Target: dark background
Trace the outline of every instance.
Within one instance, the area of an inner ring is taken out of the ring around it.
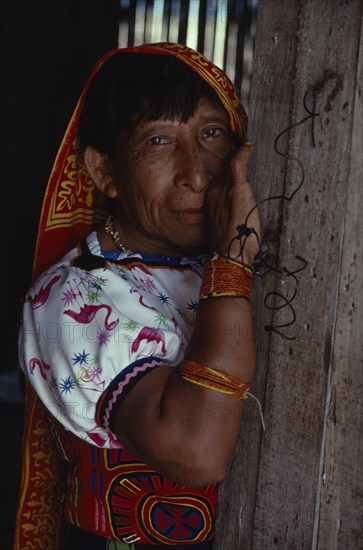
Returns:
[[[1,304],[2,308],[0,337],[3,360],[0,365],[0,426],[2,441],[0,468],[1,473],[0,548],[6,550],[11,548],[19,484],[23,411],[22,379],[19,373],[17,359],[17,338],[22,299],[31,282],[32,264],[38,223],[45,187],[59,145],[77,100],[96,61],[108,50],[117,47],[120,4],[117,0],[72,0],[6,0],[1,0],[0,7],[1,143],[0,149],[1,183]]]

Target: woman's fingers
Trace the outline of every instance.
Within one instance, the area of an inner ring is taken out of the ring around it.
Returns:
[[[240,185],[247,182],[247,168],[250,155],[253,149],[251,142],[247,142],[239,147],[231,161],[231,165],[232,185]]]
[[[240,250],[239,245],[242,244],[243,254],[240,258],[246,263],[251,263],[258,251],[261,238],[261,233],[259,216],[253,192],[251,187],[247,180],[247,171],[249,158],[253,148],[251,143],[246,143],[239,148],[231,162],[231,173],[232,179],[231,212],[230,223],[235,237],[237,234],[236,226],[246,225],[254,231],[248,236],[243,236],[240,242],[235,241],[234,251]]]
[[[237,150],[230,164],[230,185],[217,186],[209,190],[207,198],[209,217],[209,226],[208,230],[209,242],[212,250],[222,254],[229,252],[231,256],[247,264],[252,262],[259,249],[260,235],[260,222],[252,189],[247,180],[247,171],[249,158],[253,148],[251,143],[246,143]],[[242,236],[241,240],[237,239],[237,227],[247,223],[248,227],[253,228],[257,235],[252,234],[248,237]],[[241,245],[243,250],[243,254],[241,257]]]

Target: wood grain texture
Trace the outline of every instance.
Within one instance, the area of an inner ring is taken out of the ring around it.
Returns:
[[[362,308],[358,298],[362,293],[361,264],[361,241],[357,240],[361,194],[357,150],[361,145],[361,123],[352,121],[359,117],[358,58],[363,4],[358,0],[336,0],[276,1],[260,0],[258,14],[254,66],[250,103],[250,132],[255,148],[250,174],[258,199],[283,192],[289,196],[300,180],[301,171],[297,162],[273,154],[273,142],[279,132],[308,115],[302,102],[305,95],[308,108],[312,109],[313,89],[319,89],[316,105],[319,114],[314,123],[315,148],[312,141],[312,124],[310,120],[286,133],[279,143],[280,149],[291,157],[298,157],[304,166],[305,178],[303,186],[291,201],[271,201],[262,205],[261,215],[270,247],[279,264],[291,270],[301,267],[296,254],[307,260],[307,268],[298,275],[298,293],[293,303],[297,318],[295,325],[286,329],[286,335],[297,339],[289,341],[274,333],[265,333],[264,325],[288,322],[292,312],[286,307],[272,313],[263,308],[263,297],[273,288],[287,296],[293,295],[295,284],[292,277],[268,276],[255,287],[256,333],[258,348],[258,370],[253,391],[263,402],[267,429],[262,438],[256,408],[251,400],[247,405],[240,442],[231,469],[220,494],[220,512],[216,548],[221,550],[320,549],[362,549],[362,473],[361,469],[362,365]]]
[[[251,86],[249,117],[249,136],[254,145],[254,152],[251,159],[249,176],[259,202],[269,196],[283,193],[286,174],[286,160],[274,153],[273,141],[283,127],[289,125],[291,119],[293,83],[296,49],[296,40],[289,35],[286,42],[277,44],[279,55],[276,63],[275,37],[281,37],[284,32],[284,21],[280,18],[286,2],[265,2],[258,15],[254,62]],[[246,404],[240,440],[228,475],[220,489],[219,497],[219,511],[215,546],[217,550],[252,548],[254,514],[259,471],[259,461],[262,432],[258,408],[253,400],[249,399]],[[272,322],[272,315],[263,305],[265,295],[276,288],[277,280],[273,275],[263,280],[255,280],[253,298],[255,314],[255,331],[257,343],[257,357],[258,369],[251,391],[264,405],[265,386],[270,360],[271,334],[263,328]],[[282,201],[274,201],[271,206],[266,203],[260,209],[266,240],[273,255],[278,256],[282,216]],[[298,28],[299,3],[290,2],[292,37]],[[241,335],[241,349],[243,345],[243,335]],[[286,87],[291,89],[286,94]]]
[[[359,549],[363,548],[363,354],[363,277],[362,273],[363,259],[363,224],[362,220],[363,200],[363,172],[362,167],[363,145],[363,120],[362,97],[363,75],[363,27],[361,23],[355,98],[350,107],[353,120],[351,150],[348,158],[347,197],[342,243],[336,318],[333,337],[332,356],[329,385],[327,394],[326,421],[326,434],[322,459],[321,483],[317,501],[319,513],[315,539],[317,548],[322,549],[338,550],[342,548]]]

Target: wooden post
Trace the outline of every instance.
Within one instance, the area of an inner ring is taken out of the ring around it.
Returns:
[[[228,475],[220,491],[220,509],[215,550],[286,549],[357,550],[363,548],[362,455],[362,234],[362,37],[362,3],[358,0],[260,0],[250,101],[250,135],[255,147],[249,175],[259,200],[278,195],[290,197],[305,175],[302,185],[291,200],[276,199],[262,203],[261,215],[274,264],[293,272],[303,266],[297,255],[307,261],[307,267],[297,274],[297,293],[292,305],[296,314],[296,323],[282,329],[284,337],[263,327],[287,324],[294,314],[275,293],[266,302],[279,308],[271,312],[263,305],[267,293],[275,291],[290,299],[296,287],[295,277],[269,273],[255,284],[256,333],[258,352],[258,372],[252,391],[263,403],[266,431],[262,433],[257,406],[251,398],[247,404],[239,445]],[[315,111],[319,114],[288,130],[278,141],[279,156],[274,149],[274,142],[279,133]]]

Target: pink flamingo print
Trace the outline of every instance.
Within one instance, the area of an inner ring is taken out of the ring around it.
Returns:
[[[146,340],[148,342],[155,341],[157,344],[162,343],[162,353],[165,354],[166,352],[165,341],[164,334],[158,329],[153,328],[149,327],[144,327],[139,333],[136,339],[133,341],[131,349],[132,353],[134,353],[138,351],[140,345],[142,340]]]
[[[139,270],[146,274],[150,276],[152,276],[152,272],[146,268],[146,267],[141,264],[136,264],[138,265],[131,265],[130,268],[130,272],[131,270],[132,274],[135,269],[136,273],[133,274],[136,275],[137,273],[137,270]]]
[[[154,311],[158,311],[157,310],[155,307],[147,305],[144,301],[144,298],[141,293],[137,290],[133,288],[131,288],[130,291],[130,293],[137,293],[139,296],[139,303],[144,307],[150,309]]]
[[[108,311],[105,319],[104,324],[106,330],[111,330],[115,328],[118,324],[118,320],[109,323],[108,321],[110,316],[112,312],[112,308],[107,304],[95,305],[91,305],[87,304],[82,306],[79,312],[71,310],[65,310],[64,313],[72,318],[78,322],[84,324],[90,323],[94,318],[96,314],[99,310],[104,308]]]
[[[42,378],[46,380],[46,375],[44,371],[46,370],[48,371],[50,370],[50,366],[43,361],[42,361],[37,358],[31,358],[29,362],[29,369],[31,374],[34,375],[34,371],[36,367],[39,367],[40,373],[42,377]]]
[[[37,293],[32,297],[28,296],[25,300],[25,302],[30,302],[32,309],[36,309],[42,306],[47,300],[49,296],[52,286],[60,279],[61,275],[57,275],[51,279],[46,285],[41,287],[38,293]]]
[[[108,440],[108,442],[110,446],[110,448],[120,448],[121,446],[120,442],[116,439],[114,435],[111,433],[108,434],[108,439],[104,439],[100,434],[96,432],[95,432],[90,431],[86,432],[87,436],[99,447],[104,447]]]
[[[102,447],[105,445],[106,441],[106,440],[101,437],[98,433],[94,433],[90,431],[86,432],[88,436],[98,447]]]

